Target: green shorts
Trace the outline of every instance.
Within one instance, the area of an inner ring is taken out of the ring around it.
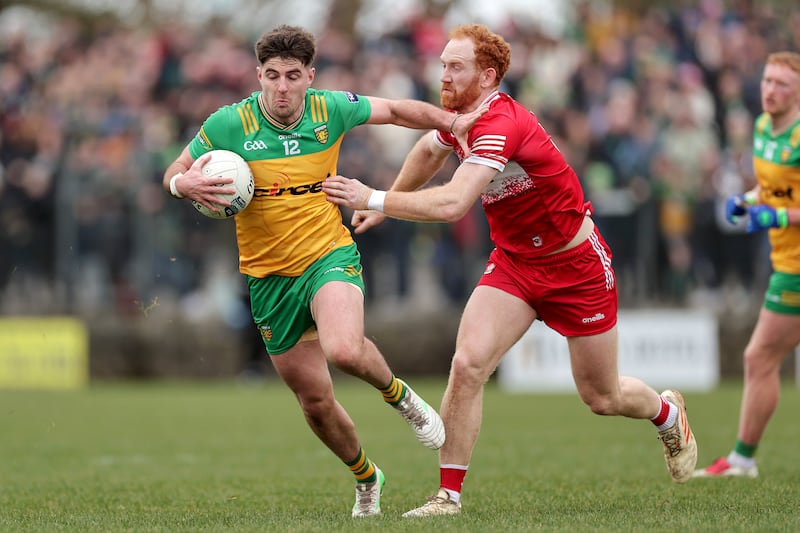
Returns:
[[[355,244],[333,250],[312,264],[304,273],[297,277],[288,277],[275,275],[262,278],[246,276],[250,295],[252,316],[260,332],[269,355],[277,355],[285,352],[294,346],[305,332],[315,325],[311,313],[310,304],[317,291],[326,283],[332,281],[344,281],[357,286],[364,292],[360,254]]]
[[[770,277],[768,287],[765,294],[764,307],[769,310],[778,313],[792,315],[800,315],[800,275],[775,272]]]

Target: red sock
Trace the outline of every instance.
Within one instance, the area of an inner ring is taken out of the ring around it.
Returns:
[[[653,418],[651,420],[655,426],[660,426],[666,422],[668,418],[670,411],[670,405],[663,397],[659,396],[661,406],[658,414]]]
[[[467,471],[467,466],[455,465],[440,465],[440,487],[457,493],[461,493],[462,487]]]

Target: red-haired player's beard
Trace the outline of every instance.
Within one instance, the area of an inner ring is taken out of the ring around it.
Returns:
[[[481,94],[481,89],[478,82],[479,76],[477,74],[470,84],[463,91],[458,91],[450,84],[443,84],[440,93],[440,100],[442,107],[459,112],[466,112],[473,104],[478,105],[477,101]]]

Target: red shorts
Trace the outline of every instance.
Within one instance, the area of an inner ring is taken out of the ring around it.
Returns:
[[[611,251],[595,227],[594,232],[581,244],[566,251],[534,259],[524,259],[514,258],[497,249],[491,252],[485,271],[477,284],[494,287],[522,299],[536,311],[537,317],[554,330],[567,337],[595,335],[607,331],[615,325],[617,320],[618,298],[614,272],[611,265]]]

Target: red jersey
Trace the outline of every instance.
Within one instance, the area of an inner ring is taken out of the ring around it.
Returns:
[[[492,241],[499,249],[513,257],[526,258],[540,257],[563,247],[576,235],[591,207],[584,199],[584,194],[578,178],[535,115],[506,94],[495,92],[487,98],[490,108],[472,127],[468,135],[470,154],[465,160],[463,151],[450,133],[436,131],[435,140],[440,146],[454,150],[462,162],[484,165],[494,168],[499,172],[481,193],[481,200],[488,222]]]

